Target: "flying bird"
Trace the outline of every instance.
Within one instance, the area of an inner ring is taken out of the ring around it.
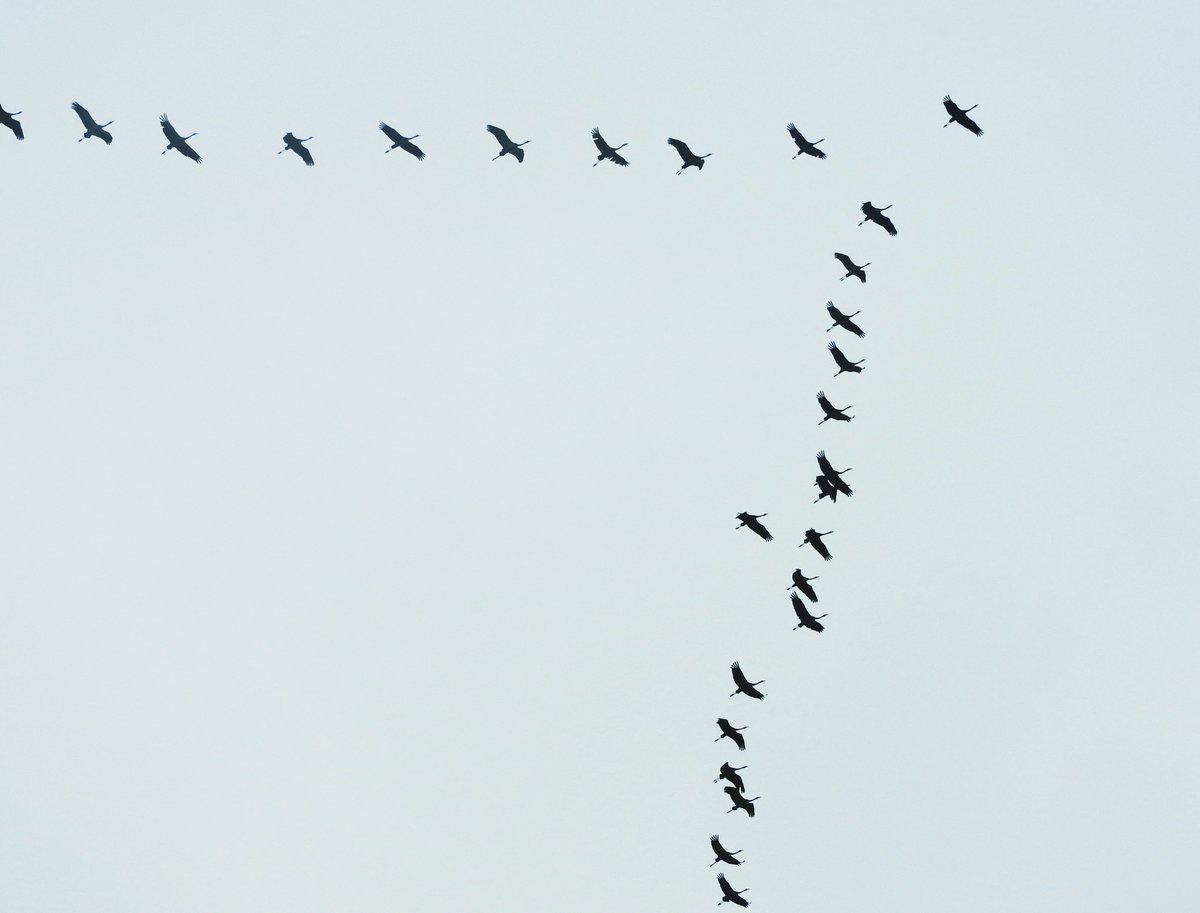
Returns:
[[[738,693],[742,693],[752,698],[762,700],[766,695],[758,690],[756,686],[765,682],[763,681],[755,682],[751,683],[742,671],[738,662],[733,662],[731,666],[732,677],[737,687],[735,691],[730,696],[734,696]]]
[[[733,727],[726,718],[718,718],[717,723],[723,734],[713,741],[720,741],[721,738],[730,738],[741,751],[745,751],[745,742],[744,737],[739,733],[749,727]]]
[[[844,279],[852,276],[859,279],[861,283],[866,283],[865,267],[871,265],[869,262],[860,266],[856,265],[847,255],[840,253],[835,253],[835,257],[847,271],[846,275],[842,277],[839,281],[844,281]]]
[[[840,409],[833,406],[821,391],[817,396],[818,402],[825,414],[825,418],[821,420],[818,424],[822,424],[826,421],[830,420],[850,422],[853,418],[847,414],[845,409],[854,408],[851,406]]]
[[[805,577],[800,569],[797,568],[792,575],[792,585],[802,593],[811,601],[815,603],[819,601],[814,589],[810,586],[810,581],[820,578],[819,576],[809,577]]]
[[[709,157],[711,153],[699,156],[692,152],[685,142],[670,137],[667,142],[674,147],[680,156],[684,164],[676,173],[679,175],[688,167],[696,167],[698,170],[703,168],[705,158]]]
[[[723,779],[727,780],[730,783],[740,792],[744,792],[744,782],[737,772],[746,768],[745,766],[741,767],[732,767],[727,761],[721,765],[718,777],[712,782],[716,783]]]
[[[605,141],[598,128],[594,128],[591,132],[594,144],[599,151],[594,167],[604,160],[607,159],[618,165],[625,167],[629,164],[627,160],[618,153],[618,150],[625,147],[628,143],[623,143],[619,146],[613,147]]]
[[[896,236],[898,233],[889,217],[883,215],[884,211],[891,208],[891,204],[882,208],[875,208],[869,200],[862,205],[861,210],[866,217],[859,224],[860,226],[868,220],[882,227],[891,236]]]
[[[862,312],[861,311],[855,312],[849,315],[844,314],[834,305],[832,301],[828,301],[826,306],[829,313],[834,322],[832,326],[827,329],[827,333],[835,327],[840,326],[860,338],[866,334],[851,318]]]
[[[719,835],[713,834],[710,839],[710,844],[716,857],[713,863],[709,863],[711,867],[719,862],[735,866],[741,865],[742,861],[736,858],[737,854],[744,852],[742,850],[736,851],[731,853],[723,848],[719,840]]]
[[[766,541],[773,541],[773,536],[758,520],[758,518],[764,517],[768,514],[755,515],[743,512],[735,516],[741,521],[736,529],[745,526],[749,528]]]
[[[793,610],[799,622],[793,629],[794,630],[804,627],[815,631],[819,633],[823,631],[824,627],[818,619],[826,617],[826,615],[817,616],[813,616],[806,607],[798,594],[793,593],[790,597],[791,599]]]
[[[501,147],[501,152],[493,158],[493,161],[507,154],[514,156],[518,162],[523,162],[524,155],[524,151],[521,147],[529,143],[528,140],[521,143],[514,143],[503,129],[488,124],[486,129],[496,138]]]
[[[818,475],[815,480],[815,484],[819,489],[820,493],[817,498],[813,503],[818,503],[822,499],[828,497],[832,503],[836,503],[838,492],[837,488],[823,475]]]
[[[750,902],[739,896],[749,890],[735,891],[726,879],[723,874],[718,874],[718,882],[723,894],[721,903],[730,902],[743,907],[749,906]]]
[[[943,127],[949,126],[950,123],[956,122],[977,136],[982,135],[983,131],[973,119],[968,116],[968,112],[975,109],[978,105],[974,105],[970,108],[964,110],[954,103],[948,94],[943,101],[944,106],[951,118]]]
[[[86,109],[79,102],[73,102],[71,106],[78,116],[85,128],[85,133],[77,142],[81,142],[90,137],[98,137],[107,145],[112,143],[112,134],[105,129],[113,123],[112,121],[99,125]]]
[[[740,809],[745,810],[752,819],[755,815],[754,802],[762,798],[758,795],[752,799],[748,799],[741,794],[738,790],[733,787],[727,787],[723,790],[730,798],[733,803],[733,807],[727,810],[727,814],[740,808]]]
[[[6,112],[0,105],[0,124],[6,127],[12,131],[18,141],[24,140],[24,134],[22,126],[15,118],[22,113],[21,111],[13,112]]]
[[[811,545],[816,552],[827,561],[831,560],[831,555],[827,548],[821,540],[825,536],[830,535],[832,531],[820,533],[810,527],[805,534],[805,542],[800,544],[798,547],[804,547],[805,544]]]
[[[802,154],[807,154],[820,159],[826,158],[826,153],[816,148],[819,143],[824,141],[824,139],[811,142],[806,139],[798,130],[793,123],[789,123],[787,129],[799,151],[792,157],[794,159]]]
[[[846,472],[851,471],[852,467],[841,471],[834,470],[825,455],[825,451],[820,451],[817,455],[818,463],[823,476],[840,492],[850,497],[853,493],[852,489],[842,480],[841,475]]]
[[[302,145],[304,142],[311,141],[312,137],[306,138],[302,140],[296,137],[290,132],[284,135],[283,140],[285,144],[285,148],[276,154],[282,154],[290,149],[302,159],[306,165],[311,167],[315,164],[310,151]]]
[[[166,114],[162,114],[159,119],[163,133],[168,140],[168,146],[159,154],[164,154],[174,148],[183,155],[198,163],[202,163],[202,158],[186,141],[198,134],[194,133],[185,137],[181,136],[170,122]]]
[[[827,346],[835,362],[840,370],[834,375],[835,377],[845,372],[854,373],[861,373],[863,369],[859,367],[866,359],[861,359],[855,362],[851,362],[834,341],[830,341]]]
[[[398,131],[384,122],[379,122],[379,128],[393,144],[384,153],[389,153],[394,149],[399,148],[409,153],[419,160],[425,159],[425,153],[410,141],[419,137],[419,135],[414,135],[410,137],[405,137]]]

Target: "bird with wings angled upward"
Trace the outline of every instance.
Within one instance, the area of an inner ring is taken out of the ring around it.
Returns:
[[[749,727],[733,727],[727,719],[723,718],[718,718],[717,724],[723,734],[713,741],[719,741],[723,738],[728,738],[733,741],[740,751],[745,751],[745,738],[739,733]]]
[[[710,867],[718,863],[722,863],[735,866],[740,866],[743,862],[735,857],[744,851],[740,851],[742,850],[730,852],[724,849],[719,840],[719,835],[714,834],[710,838],[710,844],[716,857],[713,863],[710,863]]]
[[[983,131],[975,121],[968,116],[968,112],[975,109],[979,105],[974,105],[964,110],[954,103],[950,96],[946,95],[943,100],[943,104],[951,119],[942,126],[947,127],[951,123],[956,122],[977,136],[981,136]]]
[[[731,673],[737,689],[730,696],[732,697],[739,693],[741,693],[755,699],[762,700],[766,695],[758,690],[756,686],[764,683],[763,681],[755,682],[750,682],[742,670],[738,661],[731,664]]]
[[[839,326],[857,336],[861,338],[865,336],[865,332],[851,319],[862,311],[857,311],[850,315],[846,315],[837,308],[832,301],[828,301],[826,307],[831,317],[835,323],[825,331],[829,332],[834,328]]]
[[[844,281],[844,279],[852,276],[859,279],[861,283],[866,283],[865,267],[871,265],[869,262],[859,266],[853,263],[849,256],[842,253],[834,253],[835,257],[847,271],[845,275],[841,277],[839,281]]]
[[[180,135],[171,123],[166,114],[161,114],[160,119],[161,130],[168,141],[168,146],[159,154],[164,154],[172,149],[200,164],[203,158],[186,142],[197,134],[193,133],[185,137]]]
[[[819,620],[827,615],[813,616],[797,593],[791,593],[790,597],[793,609],[799,623],[792,629],[808,628],[819,633],[825,629]]]
[[[768,514],[755,515],[743,512],[736,515],[736,519],[739,519],[740,523],[735,529],[745,526],[766,541],[773,541],[773,536],[758,519]]]
[[[853,362],[849,360],[845,354],[841,351],[836,342],[830,341],[827,346],[839,370],[834,376],[836,377],[842,373],[861,373],[863,369],[858,366],[865,362],[865,358]]]
[[[853,495],[853,491],[841,477],[842,474],[852,470],[852,467],[839,471],[834,469],[828,460],[824,451],[820,451],[817,455],[817,459],[822,475],[827,478],[834,487],[840,492],[848,496]]]
[[[795,588],[814,603],[819,601],[814,589],[810,584],[811,580],[819,579],[819,576],[809,577],[805,577],[801,569],[797,568],[792,575],[792,585],[787,589]]]
[[[512,155],[519,163],[523,161],[525,153],[522,147],[530,142],[529,140],[518,143],[512,141],[503,129],[489,124],[485,129],[493,135],[500,144],[501,152],[494,157],[493,161],[505,155]]]
[[[22,113],[21,111],[11,112],[6,112],[0,105],[0,125],[1,125],[11,130],[17,140],[20,141],[24,139],[24,133],[22,125],[15,118]]]
[[[695,167],[699,170],[703,169],[705,159],[711,155],[711,153],[700,155],[693,153],[685,142],[670,137],[667,142],[675,148],[683,163],[682,167],[676,172],[679,176],[687,167]]]
[[[598,128],[594,128],[591,132],[592,139],[599,153],[593,167],[606,159],[625,168],[629,165],[628,161],[619,154],[618,150],[625,147],[627,142],[613,148],[603,137]]]
[[[831,560],[831,554],[822,541],[822,537],[830,535],[832,531],[821,533],[810,527],[805,534],[805,542],[801,543],[798,547],[804,547],[804,545],[811,545],[814,550],[826,561]]]
[[[425,158],[425,153],[411,141],[419,137],[419,134],[408,137],[403,136],[400,132],[384,122],[380,122],[378,127],[393,144],[384,153],[388,153],[398,147],[421,161]]]
[[[726,879],[723,874],[718,874],[718,882],[723,894],[721,903],[730,902],[743,907],[749,906],[750,902],[739,896],[749,890],[735,891]]]
[[[852,406],[841,408],[834,407],[826,397],[822,390],[817,396],[818,402],[826,416],[817,424],[822,424],[827,421],[831,420],[848,422],[852,420],[852,416],[848,415],[845,410],[854,407]]]
[[[787,128],[789,133],[798,150],[793,157],[793,159],[805,154],[821,159],[826,158],[826,153],[818,149],[817,145],[825,140],[823,139],[810,142],[804,137],[796,127],[794,123],[788,123]]]
[[[74,101],[71,106],[79,118],[85,128],[85,134],[77,141],[81,142],[90,137],[98,137],[107,145],[112,144],[112,135],[106,128],[114,122],[112,121],[99,125],[85,107]]]
[[[896,236],[898,233],[893,223],[889,217],[882,215],[885,210],[892,208],[891,204],[882,208],[878,208],[873,206],[869,200],[862,205],[861,210],[866,217],[859,224],[860,226],[866,222],[870,221],[882,227],[891,236]]]
[[[721,765],[718,778],[714,779],[714,783],[719,782],[722,778],[726,780],[734,786],[739,792],[744,792],[744,782],[737,772],[746,769],[746,767],[732,767],[727,761]]]

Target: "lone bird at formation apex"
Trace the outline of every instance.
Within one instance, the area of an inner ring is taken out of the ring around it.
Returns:
[[[705,158],[709,157],[711,153],[700,155],[693,153],[685,142],[670,137],[667,142],[674,147],[680,156],[684,164],[675,174],[680,175],[687,167],[695,167],[700,171],[703,167]]]
[[[723,734],[713,741],[719,741],[723,738],[730,738],[741,751],[745,751],[745,742],[744,737],[739,733],[749,727],[733,727],[727,719],[723,718],[718,718],[717,723]]]
[[[512,155],[519,163],[523,161],[525,153],[521,147],[529,143],[529,139],[520,143],[513,142],[504,130],[489,124],[486,129],[496,138],[501,147],[501,152],[494,157],[493,161],[505,155]]]
[[[594,167],[602,161],[607,159],[623,167],[628,167],[629,163],[624,157],[619,154],[618,150],[625,147],[628,143],[623,143],[619,146],[613,147],[605,141],[598,128],[593,128],[591,134],[594,143],[599,152]]]
[[[865,284],[866,280],[865,267],[871,265],[869,262],[859,266],[853,263],[849,256],[842,253],[834,253],[835,257],[847,271],[846,275],[842,276],[839,281],[844,281],[844,279],[852,276],[859,279],[861,283]]]
[[[288,150],[292,151],[303,160],[306,165],[310,167],[314,165],[314,161],[311,152],[302,143],[310,141],[312,137],[306,138],[302,140],[295,137],[290,131],[284,135],[283,140],[285,144],[285,148],[277,153],[281,155]]]
[[[87,109],[77,102],[73,102],[71,106],[76,113],[85,128],[85,133],[77,142],[81,142],[90,137],[98,137],[107,145],[112,144],[112,135],[106,128],[113,124],[113,120],[101,125],[96,122]]]
[[[861,210],[866,217],[859,224],[860,226],[866,222],[870,221],[882,227],[891,236],[896,236],[898,233],[889,217],[884,216],[883,212],[888,209],[892,208],[892,203],[882,208],[874,207],[869,200],[862,205]]]
[[[423,160],[426,154],[411,141],[419,137],[419,135],[414,135],[410,137],[406,137],[385,122],[379,122],[379,128],[393,144],[384,153],[389,153],[394,149],[399,148],[409,153],[419,160]]]
[[[170,122],[166,114],[161,114],[160,119],[161,129],[168,141],[168,146],[160,154],[164,154],[173,148],[181,154],[199,164],[202,160],[201,156],[186,142],[198,133],[193,133],[185,137],[181,136]]]
[[[826,153],[816,148],[818,144],[824,141],[824,139],[811,142],[806,139],[795,126],[795,123],[789,123],[787,128],[790,135],[798,149],[797,153],[793,156],[793,160],[803,154],[807,154],[820,159],[826,158]]]
[[[743,852],[742,850],[730,852],[724,849],[719,840],[719,835],[713,834],[710,839],[710,844],[716,857],[713,863],[709,863],[711,867],[719,862],[735,866],[741,865],[742,861],[736,858],[737,855]]]
[[[954,103],[950,96],[946,95],[943,100],[943,104],[951,119],[942,127],[946,128],[951,123],[956,122],[977,136],[981,136],[983,131],[975,121],[968,116],[968,112],[975,109],[978,105],[974,105],[964,110]]]
[[[735,516],[741,521],[735,529],[746,526],[766,541],[772,541],[774,536],[759,522],[759,518],[766,516],[768,514],[755,515],[743,512]]]
[[[731,673],[736,686],[735,692],[731,693],[730,697],[736,696],[736,694],[741,693],[755,699],[762,700],[766,695],[758,690],[756,686],[764,683],[764,681],[750,682],[746,676],[742,671],[738,662],[731,663]]]

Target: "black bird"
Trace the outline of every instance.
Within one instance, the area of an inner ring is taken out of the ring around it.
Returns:
[[[425,153],[410,141],[419,137],[419,135],[406,137],[384,122],[379,122],[379,128],[393,144],[384,153],[389,153],[394,149],[399,148],[409,153],[419,160],[425,159]]]
[[[835,327],[840,326],[860,338],[866,334],[851,318],[862,312],[861,311],[855,312],[849,315],[843,314],[831,301],[827,302],[827,310],[834,321],[833,325],[827,329],[827,333]]]
[[[869,200],[862,205],[861,210],[866,217],[859,224],[860,226],[868,220],[884,228],[890,236],[896,236],[898,233],[889,217],[884,216],[882,213],[886,210],[891,208],[891,204],[882,208],[875,208]]]
[[[834,375],[835,377],[845,372],[854,373],[861,373],[863,369],[859,367],[866,359],[862,359],[852,363],[840,349],[835,342],[831,341],[828,344],[828,348],[835,362],[840,370]]]
[[[722,738],[730,738],[737,746],[739,750],[745,751],[745,742],[744,737],[740,734],[742,730],[749,727],[733,727],[726,718],[718,718],[717,723],[722,732],[721,736],[713,741],[718,741]]]
[[[819,497],[812,503],[818,503],[823,498],[828,497],[832,503],[836,503],[838,491],[824,475],[818,475],[815,481],[815,485],[819,488],[820,492]]]
[[[800,569],[797,568],[792,575],[792,585],[802,593],[811,601],[815,603],[819,601],[814,589],[811,586],[809,582],[819,578],[819,576],[809,577],[805,577]]]
[[[841,471],[834,470],[825,455],[825,451],[820,451],[817,456],[819,466],[824,477],[840,492],[850,497],[853,493],[852,489],[842,480],[841,475],[846,472],[851,471],[852,467]]]
[[[871,265],[869,262],[860,266],[855,265],[851,259],[846,255],[841,253],[835,253],[835,257],[847,271],[846,275],[841,277],[840,281],[852,276],[859,279],[862,283],[866,283],[865,267]]]
[[[811,545],[816,552],[827,561],[831,560],[831,555],[826,547],[821,540],[824,536],[830,535],[832,531],[820,533],[810,527],[805,534],[805,542],[800,544],[798,547],[804,547],[805,544]]]
[[[810,613],[798,594],[793,593],[791,596],[792,607],[799,622],[792,630],[796,630],[803,627],[811,629],[819,633],[823,631],[824,627],[818,619],[826,617],[826,615],[814,616]]]
[[[773,541],[773,536],[762,524],[758,522],[758,518],[764,517],[768,514],[756,515],[743,512],[735,516],[741,521],[736,529],[745,526],[749,528],[766,541]]]
[[[523,162],[524,155],[524,151],[521,147],[529,143],[528,140],[521,143],[514,143],[503,129],[488,124],[486,129],[495,137],[500,144],[501,148],[501,152],[493,158],[493,161],[507,154],[514,156],[518,162]]]
[[[670,137],[667,142],[674,147],[680,156],[684,164],[677,172],[677,175],[682,173],[687,167],[696,167],[698,170],[703,168],[705,158],[709,157],[711,153],[699,156],[692,152],[685,142]]]
[[[745,766],[734,768],[727,761],[721,766],[718,778],[712,782],[717,783],[722,779],[726,780],[734,786],[739,792],[744,792],[744,782],[737,772],[746,768]]]
[[[310,151],[305,148],[302,144],[313,139],[310,137],[302,140],[297,138],[290,131],[284,135],[283,140],[285,144],[285,148],[276,154],[282,154],[290,149],[296,154],[305,162],[306,166],[314,166],[314,161]]]
[[[732,676],[737,688],[730,696],[734,696],[738,693],[742,693],[752,698],[762,700],[766,695],[758,690],[756,686],[764,683],[764,681],[754,682],[750,682],[742,671],[738,662],[731,663]]]
[[[10,129],[13,133],[18,141],[25,139],[22,125],[14,118],[22,113],[21,111],[13,112],[6,112],[0,105],[0,124]]]
[[[753,818],[755,815],[754,802],[762,798],[758,795],[752,799],[748,799],[741,794],[738,790],[732,787],[726,787],[724,790],[734,804],[727,812],[728,813],[740,808],[746,811],[749,817]]]
[[[723,896],[721,903],[730,902],[743,907],[749,906],[750,902],[739,896],[749,890],[735,891],[726,879],[723,874],[718,874],[718,880]]]
[[[623,143],[619,146],[615,147],[610,146],[604,139],[600,133],[598,128],[594,128],[591,132],[594,144],[599,151],[594,167],[601,161],[607,159],[620,166],[627,167],[629,163],[625,158],[619,155],[618,150],[625,147],[628,143]]]
[[[741,865],[742,861],[736,858],[736,855],[743,852],[742,850],[731,852],[725,850],[720,843],[719,839],[719,835],[713,834],[710,839],[711,846],[716,858],[710,865],[711,867],[719,862],[735,866]]]
[[[85,108],[77,102],[73,102],[71,106],[80,119],[85,129],[85,134],[77,141],[81,142],[90,137],[100,137],[106,145],[111,144],[113,135],[105,129],[112,124],[112,120],[100,126]]]
[[[194,133],[184,137],[180,135],[170,122],[166,114],[162,114],[159,119],[163,133],[168,140],[168,145],[160,155],[173,148],[197,163],[203,162],[200,156],[186,141],[198,134]]]
[[[982,135],[983,131],[974,120],[969,117],[967,112],[975,109],[977,105],[964,110],[959,108],[952,100],[948,94],[943,101],[944,107],[950,116],[950,120],[942,126],[947,127],[950,123],[957,122],[969,131],[978,136]]]
[[[832,406],[822,391],[818,393],[817,400],[825,414],[825,418],[821,420],[818,424],[822,424],[826,421],[831,420],[850,422],[853,418],[846,413],[845,409],[852,408],[852,406],[841,409]]]
[[[797,129],[793,123],[789,123],[787,129],[799,151],[792,157],[794,159],[802,154],[807,154],[820,159],[826,158],[826,154],[822,151],[816,148],[819,143],[824,141],[824,139],[811,142],[806,139]]]

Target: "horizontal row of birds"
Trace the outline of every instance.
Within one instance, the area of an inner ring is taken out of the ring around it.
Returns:
[[[196,163],[202,162],[202,158],[189,142],[197,133],[182,135],[164,113],[159,119],[162,131],[168,142],[163,154],[173,149]],[[73,102],[71,106],[81,122],[85,131],[79,142],[95,137],[109,145],[114,139],[109,129],[114,121],[99,123],[81,103]],[[391,144],[385,151],[401,150],[422,161],[426,153],[413,142],[420,134],[406,136],[386,123],[380,122],[378,127]],[[629,143],[614,146],[606,141],[598,128],[593,128],[591,135],[598,154],[592,167],[606,161],[626,168],[630,162],[620,153]],[[488,124],[486,129],[499,143],[500,150],[493,160],[509,155],[522,163],[525,156],[524,147],[531,141],[514,142],[503,128]],[[827,154],[817,146],[825,139],[810,141],[796,127],[794,123],[788,123],[787,130],[797,150],[792,159],[805,155],[824,160]],[[669,138],[666,142],[675,149],[683,163],[676,175],[691,167],[701,170],[711,153],[695,154],[683,140]],[[951,118],[944,126],[957,122],[977,136],[983,132],[968,113],[976,106],[963,110],[946,95],[943,104]],[[283,136],[284,147],[279,154],[292,150],[308,167],[316,164],[312,152],[304,145],[314,137],[299,138],[290,131]],[[23,140],[25,135],[21,122],[16,119],[23,111],[8,112],[0,105],[0,125],[8,128],[18,140]]]

